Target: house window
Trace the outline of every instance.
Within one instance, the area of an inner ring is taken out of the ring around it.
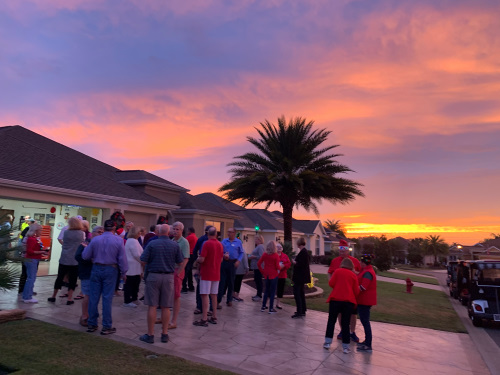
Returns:
[[[217,239],[221,240],[222,239],[221,235],[222,229],[223,231],[223,226],[222,222],[214,221],[207,221],[209,220],[205,221],[205,227],[208,226],[212,226],[216,228],[217,230]]]

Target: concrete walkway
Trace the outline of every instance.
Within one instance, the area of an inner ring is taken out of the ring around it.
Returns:
[[[158,353],[173,355],[242,374],[329,374],[453,374],[491,374],[467,335],[374,322],[372,326],[374,336],[373,353],[358,353],[351,343],[352,353],[343,355],[340,342],[335,342],[331,350],[326,351],[322,347],[328,314],[309,310],[305,319],[294,320],[290,318],[295,308],[287,306],[277,314],[260,313],[260,304],[251,302],[252,289],[243,284],[241,295],[245,301],[219,311],[219,324],[205,328],[192,326],[192,321],[200,315],[193,315],[195,293],[183,294],[181,298],[181,314],[178,328],[170,331],[170,342],[166,344],[159,343],[160,326],[155,326],[157,341],[153,346],[140,342],[137,338],[146,332],[146,305],[131,309],[122,307],[123,299],[116,296],[113,305],[113,320],[118,332],[109,338],[145,348]],[[40,304],[23,304],[15,292],[0,293],[0,309],[21,308],[28,310],[28,316],[83,332],[84,328],[77,324],[81,308],[78,300],[71,306],[66,306],[64,298],[57,298],[56,305],[48,302],[55,276],[38,277],[35,288]],[[364,337],[362,326],[358,323],[357,335]],[[89,335],[100,336],[98,331]],[[339,332],[336,326],[335,335]]]

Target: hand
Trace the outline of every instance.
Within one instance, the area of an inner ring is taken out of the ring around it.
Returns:
[[[125,275],[124,274],[122,278],[124,283],[126,282],[127,276]]]
[[[239,268],[238,267],[240,263],[240,261],[236,261],[234,264],[235,268]]]
[[[228,253],[224,253],[224,257],[223,255],[224,259],[225,260],[229,260],[229,254]]]

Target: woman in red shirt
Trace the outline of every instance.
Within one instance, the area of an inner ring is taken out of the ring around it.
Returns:
[[[361,256],[361,271],[358,275],[358,279],[360,287],[360,292],[357,299],[359,316],[365,332],[365,338],[364,342],[358,344],[357,350],[359,351],[372,352],[372,334],[370,320],[370,307],[376,305],[377,297],[376,275],[371,264],[372,258],[372,254]]]
[[[357,277],[352,270],[354,269],[353,262],[348,258],[344,258],[341,263],[340,268],[335,271],[330,279],[329,284],[333,289],[327,300],[329,303],[329,314],[325,338],[324,348],[329,349],[332,343],[335,323],[339,314],[341,314],[341,325],[343,353],[347,355],[350,351],[349,345],[350,341],[349,326],[351,314],[356,304],[356,298],[359,293],[359,285]]]
[[[27,278],[22,297],[25,303],[36,303],[39,301],[33,298],[33,290],[38,268],[38,264],[43,255],[47,253],[47,251],[43,250],[43,245],[39,238],[41,235],[42,226],[39,224],[32,224],[26,235],[27,239],[26,246],[25,263],[27,275]]]
[[[279,302],[279,298],[283,298],[285,284],[286,284],[287,275],[287,271],[291,266],[291,262],[287,254],[283,253],[283,248],[281,244],[277,243],[276,245],[277,249],[277,253],[279,257],[280,263],[280,269],[278,277],[277,288],[276,308],[281,310],[282,308]]]
[[[269,314],[278,312],[273,308],[276,289],[278,281],[278,275],[281,268],[279,263],[280,259],[277,253],[276,245],[274,241],[270,241],[267,245],[264,253],[258,261],[257,265],[265,281],[265,290],[264,297],[262,301],[262,305],[261,312],[264,312],[267,308],[266,304],[268,297],[270,302],[269,309]],[[264,267],[262,267],[262,263],[264,263]]]

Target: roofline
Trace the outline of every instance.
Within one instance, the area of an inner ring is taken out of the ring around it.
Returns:
[[[17,188],[21,187],[30,190],[52,193],[59,193],[59,194],[72,196],[77,195],[80,197],[100,200],[113,201],[120,203],[135,204],[146,205],[157,208],[161,208],[174,210],[180,207],[178,206],[167,203],[160,203],[120,197],[101,194],[92,193],[78,190],[68,189],[37,184],[20,181],[9,180],[0,178],[0,185]]]
[[[220,213],[212,211],[201,210],[197,209],[184,209],[179,206],[176,207],[180,207],[174,211],[180,213],[185,213],[190,214],[194,213],[208,215],[221,217],[226,218],[238,218],[238,216],[229,214]]]
[[[121,183],[129,185],[149,185],[159,187],[168,188],[175,191],[185,192],[189,192],[190,190],[179,186],[166,184],[152,180],[146,179],[135,179],[133,180],[116,180]]]

